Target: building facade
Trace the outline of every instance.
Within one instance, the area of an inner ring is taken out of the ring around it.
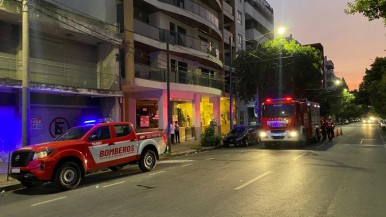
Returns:
[[[22,118],[22,64],[23,60],[22,55],[23,50],[22,37],[28,37],[29,41],[29,74],[29,102],[26,107],[30,116],[28,120],[29,144],[34,144],[51,140],[67,129],[80,123],[87,118],[110,117],[119,121],[121,113],[119,100],[123,95],[120,85],[119,64],[116,57],[119,52],[119,47],[123,43],[116,25],[108,20],[85,15],[81,12],[91,4],[100,4],[104,6],[108,6],[110,1],[87,1],[75,2],[64,7],[64,1],[42,1],[36,0],[28,2],[29,35],[22,35],[22,14],[24,10],[21,1],[4,0],[0,2],[0,117],[3,121],[0,131],[0,151],[10,151],[21,146]],[[115,4],[110,7],[102,7],[105,14],[115,16]]]
[[[263,43],[274,38],[274,10],[266,0],[235,0],[233,1],[228,1],[234,6],[235,20],[234,24],[235,46],[235,50],[232,52],[235,59],[237,52],[241,50],[254,49],[258,44]],[[234,122],[241,125],[253,125],[258,124],[259,114],[259,106],[257,102],[260,100],[256,97],[257,100],[245,103],[236,99],[235,117],[237,121]],[[231,75],[237,79],[237,72]],[[239,85],[243,84],[234,84],[234,90]],[[228,78],[230,73],[228,69],[226,72]],[[231,65],[227,60],[224,65]]]
[[[29,78],[30,102],[27,106],[30,114],[29,120],[30,144],[44,142],[52,139],[70,127],[81,124],[85,119],[110,117],[114,120],[131,121],[138,130],[166,129],[169,121],[177,121],[181,127],[181,140],[198,139],[213,120],[217,123],[219,135],[229,132],[232,111],[234,124],[249,124],[257,120],[253,111],[254,103],[245,106],[243,102],[238,102],[235,96],[229,94],[231,83],[234,91],[237,86],[235,82],[230,83],[232,61],[238,51],[273,37],[273,10],[265,0],[221,0],[211,1],[189,0],[89,0],[80,1],[60,0],[28,0],[29,25]],[[0,114],[2,119],[13,124],[12,129],[5,125],[0,131],[0,143],[12,145],[2,146],[4,150],[12,150],[21,146],[22,118],[22,36],[22,5],[20,1],[6,0],[0,2],[0,100]],[[167,113],[167,106],[170,99],[171,115],[170,120]],[[233,82],[238,73],[232,73]],[[234,104],[231,110],[230,98]],[[168,85],[171,94],[168,98]]]

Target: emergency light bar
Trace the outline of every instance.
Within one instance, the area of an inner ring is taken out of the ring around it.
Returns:
[[[274,99],[268,98],[264,101],[267,103],[278,101],[291,101],[294,99],[291,97],[287,97],[283,98],[278,98]]]
[[[103,118],[99,119],[93,119],[84,121],[83,124],[88,125],[94,125],[98,123],[107,123],[112,122],[111,118]]]

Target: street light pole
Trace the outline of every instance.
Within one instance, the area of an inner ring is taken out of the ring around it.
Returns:
[[[171,140],[170,135],[171,117],[171,113],[170,94],[170,72],[169,53],[169,36],[170,32],[168,32],[166,36],[166,40],[167,40],[166,44],[167,56],[167,73],[166,77],[167,81],[167,120],[168,118],[167,125],[167,140],[168,152],[170,155],[171,151]]]
[[[232,74],[233,70],[232,65],[233,64],[232,61],[233,57],[232,50],[232,37],[231,35],[229,39],[230,43],[230,65],[229,82],[229,87],[230,105],[230,132],[233,128],[233,107],[232,86]]]
[[[22,146],[24,147],[29,145],[29,141],[30,137],[29,133],[30,103],[29,77],[29,25],[28,0],[23,0],[22,5]]]

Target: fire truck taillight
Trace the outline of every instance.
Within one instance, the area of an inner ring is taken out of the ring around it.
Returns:
[[[293,98],[291,97],[287,97],[286,96],[285,101],[292,101]]]
[[[272,101],[272,99],[268,98],[264,101],[267,103],[273,102]]]

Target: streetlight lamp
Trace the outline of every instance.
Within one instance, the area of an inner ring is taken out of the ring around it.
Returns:
[[[286,31],[286,28],[284,27],[279,27],[279,28],[273,31],[270,31],[261,35],[260,38],[256,41],[257,45],[256,43],[256,48],[258,47],[263,40],[263,39],[267,38],[265,36],[273,33],[277,33],[280,36],[284,35]],[[253,40],[255,40],[254,38]]]
[[[275,30],[261,35],[259,40],[257,40],[257,43],[255,48],[257,49],[262,41],[262,39],[264,39],[266,35],[277,32],[276,33],[280,36],[282,36],[286,32],[286,28],[284,27],[280,27],[275,31]],[[257,81],[256,86],[256,99],[255,115],[257,119],[257,123],[260,123],[259,115],[260,113],[260,105],[259,88],[259,84]],[[255,54],[248,53],[250,55],[258,58],[260,58],[254,55]]]

